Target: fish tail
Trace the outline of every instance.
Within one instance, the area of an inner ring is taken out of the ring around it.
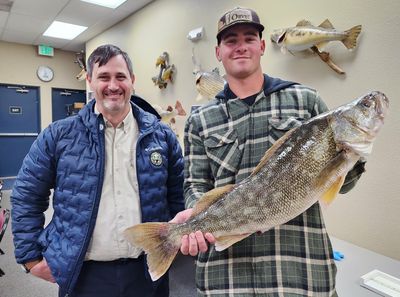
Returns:
[[[186,113],[181,103],[179,103],[181,102],[177,100],[175,106],[176,111],[177,109],[178,115],[185,116],[186,114]]]
[[[344,32],[347,34],[347,37],[342,41],[345,46],[349,49],[353,49],[356,47],[358,35],[361,33],[362,26],[361,25],[358,25]]]
[[[180,239],[174,241],[174,239],[171,235],[170,229],[172,224],[166,223],[144,223],[136,225],[125,230],[124,234],[128,241],[135,246],[143,249],[147,255],[147,262],[152,280],[155,281],[161,277],[168,270],[174,259],[180,247]]]

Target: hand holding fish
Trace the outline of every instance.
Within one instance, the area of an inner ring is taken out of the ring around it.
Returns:
[[[215,244],[215,237],[210,233],[206,233],[204,234],[200,231],[190,233],[189,235],[183,235],[181,242],[181,246],[180,250],[183,255],[187,255],[196,256],[199,251],[206,252],[208,248],[207,242],[211,244]],[[191,217],[193,210],[192,208],[180,212],[168,223],[175,223],[180,224],[185,222]]]

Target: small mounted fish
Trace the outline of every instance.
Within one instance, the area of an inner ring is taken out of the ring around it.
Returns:
[[[285,53],[289,52],[293,54],[296,52],[310,51],[317,55],[333,69],[340,74],[344,74],[344,72],[336,65],[332,61],[328,52],[322,51],[322,48],[330,42],[335,41],[340,41],[347,49],[352,50],[357,46],[357,39],[361,31],[362,27],[361,25],[357,25],[346,31],[340,31],[335,29],[328,19],[327,19],[318,26],[313,26],[309,21],[303,20],[299,22],[295,27],[274,30],[270,37],[272,42],[280,46],[282,52]]]
[[[197,59],[193,47],[192,50],[192,61],[194,65],[193,73],[195,76],[195,80],[196,88],[199,93],[195,101],[200,101],[204,99],[209,100],[214,98],[219,92],[223,90],[225,82],[225,79],[221,76],[217,67],[210,71],[203,71],[201,66]]]
[[[174,109],[173,107],[169,105],[166,110],[161,107],[161,106],[153,104],[153,107],[157,112],[160,116],[162,121],[167,123],[169,122],[177,116],[184,116],[187,114],[179,100],[177,100]]]
[[[218,68],[214,68],[211,72],[200,71],[196,73],[195,84],[196,82],[196,88],[199,94],[196,100],[201,101],[204,97],[208,100],[215,98],[216,95],[224,89],[225,80],[219,73]]]
[[[85,57],[85,53],[83,52],[78,52],[80,53],[76,53],[76,61],[75,59],[74,63],[78,64],[81,69],[81,71],[76,75],[76,79],[80,81],[85,80],[86,78],[86,68]]]
[[[156,76],[152,77],[152,80],[156,86],[157,86],[161,89],[166,88],[168,83],[173,81],[173,75],[175,71],[175,67],[173,64],[169,66],[169,56],[167,52],[164,52],[157,58],[156,63],[156,67],[160,67],[160,71],[158,76]]]
[[[179,137],[179,136],[176,125],[176,121],[175,117],[178,116],[183,116],[187,115],[187,114],[179,100],[177,100],[173,109],[173,107],[169,105],[166,110],[161,107],[161,106],[153,104],[152,106],[157,112],[160,116],[161,117],[161,121],[166,123],[173,130],[177,137]]]

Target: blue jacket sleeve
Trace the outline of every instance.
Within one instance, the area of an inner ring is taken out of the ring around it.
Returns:
[[[10,199],[12,208],[11,213],[13,238],[15,247],[15,255],[18,263],[24,263],[33,260],[42,258],[42,249],[38,241],[38,239],[43,229],[45,221],[44,213],[47,209],[49,205],[50,190],[53,186],[55,178],[54,161],[54,149],[55,145],[50,128],[46,128],[38,137],[31,147],[26,157],[24,158],[22,166],[17,176],[15,184]]]

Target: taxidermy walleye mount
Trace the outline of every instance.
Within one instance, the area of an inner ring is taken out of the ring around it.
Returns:
[[[167,52],[163,52],[157,59],[156,63],[156,67],[160,67],[160,71],[158,76],[156,76],[152,77],[152,81],[153,81],[155,85],[162,89],[166,88],[167,86],[168,81],[172,82],[173,81],[172,77],[175,71],[175,67],[174,64],[170,65],[169,64],[169,56]]]
[[[288,28],[274,30],[270,37],[272,42],[278,45],[283,53],[289,52],[294,55],[294,52],[310,52],[317,55],[335,71],[340,74],[344,74],[346,73],[332,61],[328,52],[322,50],[323,47],[332,41],[341,41],[347,49],[352,50],[357,46],[357,38],[361,32],[362,26],[360,25],[355,26],[348,30],[344,31],[340,31],[335,29],[328,19],[326,20],[318,26],[313,26],[309,21],[305,20],[298,22],[296,26]]]

